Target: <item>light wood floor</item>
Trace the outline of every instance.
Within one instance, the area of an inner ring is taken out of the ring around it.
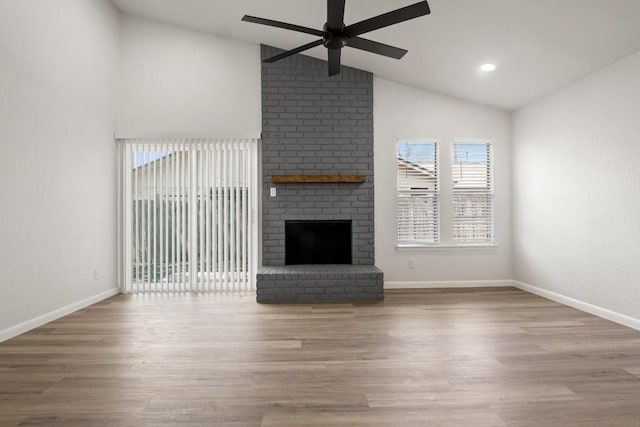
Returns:
[[[388,291],[384,303],[359,305],[341,304],[257,305],[254,295],[197,295],[117,296],[0,344],[0,425],[129,426],[159,425],[248,426],[444,426],[485,427],[489,426],[584,427],[640,426],[640,332],[633,330],[511,288],[484,289]]]

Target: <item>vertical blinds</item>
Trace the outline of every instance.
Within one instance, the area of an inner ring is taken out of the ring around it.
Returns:
[[[453,222],[453,243],[492,243],[494,239],[493,197],[492,156],[492,147],[491,143],[473,142],[454,142],[452,148]]]
[[[120,226],[121,244],[120,267],[121,287],[124,292],[164,292],[248,290],[253,288],[257,255],[257,238],[255,216],[257,202],[256,189],[257,143],[255,139],[123,139],[119,141]]]
[[[399,142],[397,146],[397,191],[398,201],[397,205],[398,223],[398,242],[402,244],[423,243],[437,243],[439,239],[438,200],[438,175],[437,142]]]

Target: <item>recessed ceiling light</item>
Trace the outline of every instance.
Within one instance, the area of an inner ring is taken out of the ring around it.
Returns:
[[[482,71],[489,72],[494,71],[496,68],[495,64],[487,63],[483,64],[480,68]]]

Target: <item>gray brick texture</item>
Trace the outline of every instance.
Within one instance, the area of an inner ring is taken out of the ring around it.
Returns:
[[[353,263],[357,265],[374,265],[373,116],[373,77],[371,73],[343,66],[339,75],[328,78],[326,62],[302,55],[296,55],[271,64],[262,63],[262,210],[263,266],[284,265],[284,221],[289,219],[302,220],[352,220],[353,238]],[[357,174],[366,176],[366,182],[359,184],[272,184],[271,175],[287,175],[291,174]],[[261,49],[262,59],[278,54],[283,50],[263,45]],[[269,197],[269,187],[277,187],[277,198]]]
[[[369,302],[380,301],[384,299],[383,288],[383,273],[374,266],[352,266],[336,265],[334,266],[300,266],[262,267],[258,272],[257,277],[259,285],[257,291],[257,302],[262,303],[315,302]]]
[[[328,78],[327,62],[301,55],[296,55],[268,65],[262,62],[262,263],[265,268],[285,266],[284,220],[352,220],[352,260],[354,265],[374,267],[374,186],[373,155],[373,75],[368,72],[343,66],[339,75]],[[377,301],[383,299],[382,272],[376,269],[374,273],[340,274],[336,277],[318,277],[288,270],[280,274],[257,274],[257,302]],[[365,182],[360,184],[272,184],[272,176],[294,174],[335,175],[365,175]],[[281,53],[280,49],[262,45],[261,50],[262,59]],[[270,197],[270,187],[277,187],[277,197]]]

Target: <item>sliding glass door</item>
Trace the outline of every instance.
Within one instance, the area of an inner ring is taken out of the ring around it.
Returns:
[[[220,140],[214,139],[122,139],[118,141],[119,153],[120,223],[120,276],[122,292],[167,292],[248,290],[254,288],[257,253],[256,211],[257,197],[257,139]]]

